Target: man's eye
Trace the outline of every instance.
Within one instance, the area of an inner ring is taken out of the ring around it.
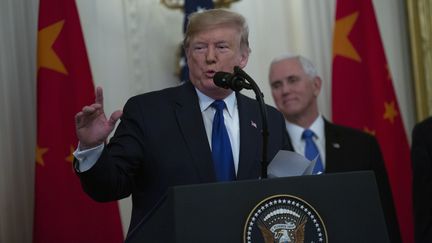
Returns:
[[[221,50],[225,50],[228,49],[228,45],[224,44],[221,44],[216,46],[217,48],[217,49]]]
[[[272,82],[271,86],[273,89],[277,89],[281,87],[281,82],[278,81],[273,83]]]
[[[287,79],[288,83],[294,83],[298,81],[300,79],[297,77],[294,76],[290,77]]]
[[[193,50],[196,51],[201,51],[205,50],[205,46],[199,45],[195,46],[193,46]]]

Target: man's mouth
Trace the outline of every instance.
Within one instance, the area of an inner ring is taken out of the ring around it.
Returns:
[[[215,76],[216,71],[212,70],[209,70],[205,72],[206,77],[211,78],[213,78],[214,74]]]
[[[294,98],[287,98],[283,99],[283,101],[284,105],[286,103],[291,103],[296,101],[296,99]]]

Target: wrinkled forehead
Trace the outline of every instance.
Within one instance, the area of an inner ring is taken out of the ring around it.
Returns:
[[[235,25],[231,24],[220,24],[218,25],[212,25],[207,27],[203,27],[195,30],[196,31],[191,32],[188,38],[186,39],[187,41],[186,45],[190,44],[193,41],[198,38],[207,37],[212,37],[217,38],[215,37],[226,39],[236,39],[240,43],[241,31],[239,27]]]
[[[297,59],[285,59],[272,63],[271,65],[269,73],[269,78],[270,82],[277,80],[282,80],[287,78],[291,76],[302,76],[306,75],[301,64]]]
[[[192,43],[198,40],[200,41],[205,40],[219,41],[232,42],[240,44],[241,40],[240,39],[241,37],[239,32],[238,29],[232,26],[217,26],[197,32],[190,38],[189,42]]]

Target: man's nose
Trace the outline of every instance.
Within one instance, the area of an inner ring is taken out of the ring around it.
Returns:
[[[291,86],[288,82],[284,81],[283,80],[281,90],[283,94],[286,94],[290,92],[291,90]]]
[[[208,63],[212,63],[216,61],[216,53],[215,48],[210,46],[207,51],[206,56],[206,60]]]

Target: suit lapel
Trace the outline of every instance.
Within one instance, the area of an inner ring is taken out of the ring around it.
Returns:
[[[340,163],[343,163],[338,155],[340,151],[341,147],[340,135],[332,124],[326,120],[324,120],[325,122],[325,126],[326,148],[326,172],[333,172],[334,168],[340,168]]]
[[[177,121],[184,139],[193,159],[192,162],[195,166],[198,172],[199,176],[203,182],[211,182],[215,181],[215,177],[210,148],[208,142],[197,95],[193,85],[190,83],[186,83],[179,90],[178,95],[174,98]]]
[[[178,95],[174,99],[174,104],[177,121],[186,144],[189,149],[192,158],[192,162],[197,170],[202,181],[205,182],[213,182],[216,180],[211,155],[211,151],[208,142],[196,92],[192,84],[187,83],[179,89]],[[239,163],[237,177],[239,179],[244,179],[251,178],[250,172],[257,162],[257,158],[261,158],[258,152],[261,151],[260,143],[261,120],[259,116],[257,105],[249,101],[242,94],[237,94],[237,101],[239,114],[240,130],[240,144]]]
[[[261,158],[257,154],[261,149],[257,144],[261,144],[259,138],[261,135],[260,131],[261,129],[261,120],[258,115],[258,105],[254,106],[253,103],[249,102],[242,94],[237,93],[237,99],[239,115],[240,129],[240,148],[239,163],[237,177],[239,179],[245,179],[251,177],[250,172],[255,163],[257,158]]]

